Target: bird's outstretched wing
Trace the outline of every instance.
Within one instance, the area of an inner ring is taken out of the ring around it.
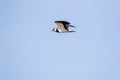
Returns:
[[[65,21],[55,21],[55,22],[58,26],[60,29],[62,27],[63,28],[67,30],[68,30],[68,28],[70,24],[69,22]]]
[[[68,28],[65,24],[61,23],[56,23],[58,27],[58,29],[62,32],[64,32],[68,30]]]

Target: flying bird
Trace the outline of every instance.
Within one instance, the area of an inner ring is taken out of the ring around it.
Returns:
[[[58,27],[57,28],[53,28],[53,30],[52,31],[60,33],[71,32],[76,32],[68,29],[68,28],[71,27],[76,27],[72,25],[70,25],[70,22],[64,21],[55,21],[55,23],[56,23]]]

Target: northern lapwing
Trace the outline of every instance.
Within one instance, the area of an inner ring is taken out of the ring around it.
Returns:
[[[76,32],[68,29],[68,28],[71,27],[76,27],[72,25],[70,25],[70,22],[64,21],[55,21],[55,23],[56,23],[58,27],[57,28],[53,28],[53,30],[52,31],[60,33],[71,32]]]

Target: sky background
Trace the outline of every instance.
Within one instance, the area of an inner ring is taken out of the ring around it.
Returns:
[[[120,80],[120,0],[1,0],[0,3],[0,80]],[[61,33],[59,34],[51,31],[53,28],[58,26],[53,22],[57,20],[65,20],[70,21],[72,25],[76,26],[78,28],[71,28],[71,29],[77,31],[73,33],[64,33],[66,34]]]

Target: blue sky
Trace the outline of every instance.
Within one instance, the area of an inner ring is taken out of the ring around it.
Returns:
[[[119,0],[4,0],[0,2],[0,11],[1,9],[0,18],[0,66],[0,80],[120,80],[120,21],[120,9]],[[57,27],[54,21],[57,20],[66,20],[71,22],[71,24],[77,26],[77,28],[70,28],[76,31],[75,33],[71,33],[59,34],[51,31],[53,27]]]

